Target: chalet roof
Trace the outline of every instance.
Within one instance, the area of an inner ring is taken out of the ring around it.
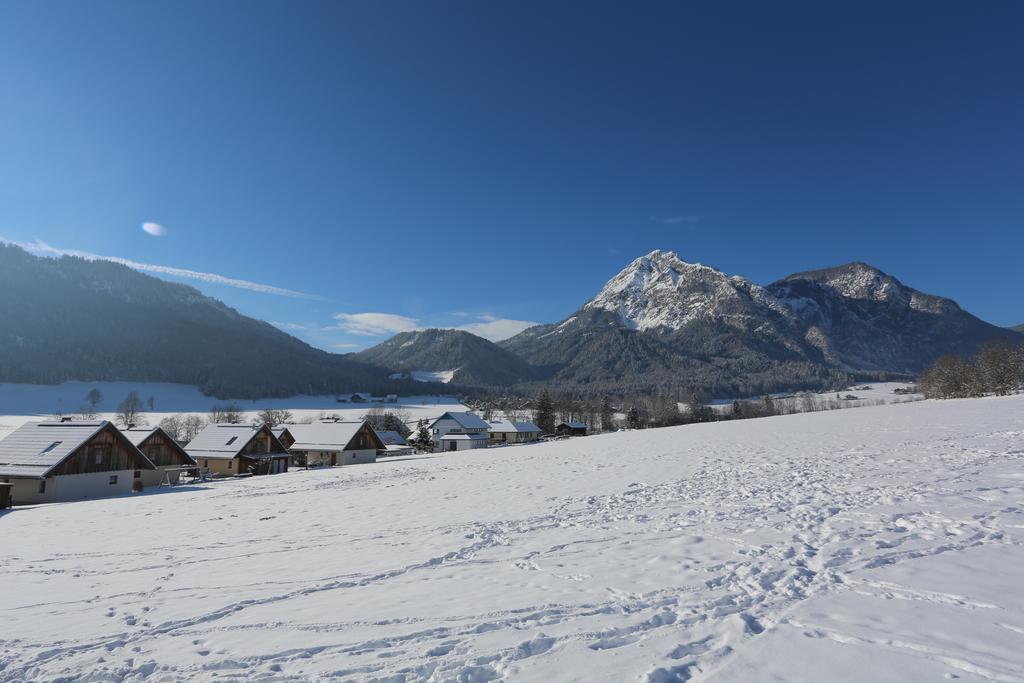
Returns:
[[[488,435],[481,433],[473,433],[469,434],[461,433],[449,433],[439,437],[439,440],[488,440]]]
[[[0,476],[44,478],[55,468],[96,435],[112,424],[104,421],[50,421],[26,423],[0,441]],[[136,447],[136,453],[146,470],[156,468]],[[135,448],[129,439],[125,439],[127,447]],[[119,437],[124,438],[115,427],[114,431]]]
[[[193,458],[220,458],[229,459],[238,456],[241,452],[256,435],[264,431],[271,436],[271,454],[252,454],[245,457],[268,457],[274,454],[286,454],[286,450],[277,438],[266,425],[253,425],[232,423],[228,424],[219,423],[207,425],[185,448],[186,452]]]
[[[558,427],[566,426],[572,429],[587,429],[587,425],[579,421],[570,421],[568,422],[563,422],[558,425]]]
[[[193,465],[197,464],[194,460],[177,441],[172,438],[161,427],[157,426],[152,428],[148,427],[134,427],[122,430],[126,437],[137,447],[141,449],[143,443],[153,435],[158,433],[163,434],[166,439],[172,446],[185,463]]]
[[[435,422],[445,419],[451,419],[458,423],[462,428],[477,428],[488,429],[490,424],[475,414],[470,412],[445,412],[433,422]]]
[[[407,442],[398,431],[375,431],[385,445],[397,445],[404,446]]]
[[[309,424],[298,424],[291,427],[290,431],[296,440],[290,449],[297,451],[341,451],[345,450],[366,422],[360,422],[325,422]],[[375,448],[383,449],[385,445],[371,427],[368,432],[376,438]]]
[[[539,427],[533,423],[529,422],[515,422],[507,420],[490,420],[489,431],[493,433],[528,433],[535,432],[539,433],[541,431]]]

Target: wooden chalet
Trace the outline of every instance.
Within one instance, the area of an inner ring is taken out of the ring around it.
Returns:
[[[182,472],[193,471],[197,468],[197,463],[185,450],[160,427],[150,428],[139,428],[133,427],[122,431],[155,466],[156,470],[143,472],[144,486],[171,485],[178,483]]]
[[[318,423],[290,425],[290,428],[296,440],[289,449],[296,461],[306,466],[334,466],[375,462],[378,454],[386,452],[386,445],[367,422],[352,422],[327,421]]]
[[[143,487],[143,474],[155,471],[156,467],[127,437],[108,421],[75,421],[67,420],[27,423],[0,441],[0,483],[11,483],[10,494],[14,504],[48,503],[106,497],[125,494]]]
[[[568,421],[566,422],[562,422],[556,426],[555,430],[557,435],[562,436],[586,436],[588,432],[588,428],[586,424],[579,421]]]
[[[195,437],[185,448],[187,454],[195,460],[201,472],[219,477],[249,475],[277,474],[288,470],[289,453],[266,424],[248,425],[231,423],[227,424],[210,424]]]

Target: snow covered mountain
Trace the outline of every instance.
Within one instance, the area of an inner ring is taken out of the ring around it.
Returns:
[[[731,319],[741,324],[753,319],[760,321],[766,318],[789,317],[789,311],[767,290],[738,276],[730,277],[711,267],[683,262],[674,252],[655,251],[635,260],[605,285],[595,298],[585,304],[583,310],[603,310],[616,314],[624,327],[639,330],[678,330],[695,321],[711,318]]]
[[[796,274],[765,287],[704,265],[684,262],[675,252],[654,251],[631,262],[576,312],[560,323],[534,327],[500,344],[548,372],[552,381],[560,385],[648,390],[654,387],[681,386],[726,393],[756,392],[825,385],[859,376],[915,373],[944,353],[970,354],[985,342],[1000,339],[1020,341],[1019,335],[978,320],[949,299],[918,292],[879,270],[860,263]]]
[[[986,342],[1003,340],[1015,344],[1023,340],[1019,335],[985,322],[961,309],[957,303],[949,299],[920,292],[905,285],[895,278],[865,263],[850,263],[843,266],[795,274],[768,286],[769,290],[798,315],[806,327],[807,336],[816,340],[829,362],[853,371],[891,371],[905,373],[917,372],[939,356],[948,353],[969,355]]]

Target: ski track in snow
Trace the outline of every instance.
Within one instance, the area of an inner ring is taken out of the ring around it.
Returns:
[[[341,679],[380,681],[601,680],[760,680],[770,659],[783,680],[872,680],[871,667],[931,666],[939,673],[968,680],[1024,681],[1024,592],[1020,587],[1024,517],[1024,396],[1001,399],[920,403],[599,436],[543,445],[424,457],[223,483],[127,498],[20,509],[0,515],[6,557],[0,568],[6,603],[0,627],[0,680],[276,680]],[[861,668],[841,669],[845,656]]]

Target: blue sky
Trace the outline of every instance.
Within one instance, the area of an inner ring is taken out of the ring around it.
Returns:
[[[188,282],[248,314],[270,320],[322,348],[345,351],[377,343],[394,331],[420,326],[464,326],[497,338],[530,321],[550,322],[566,317],[632,258],[659,247],[762,283],[799,271],[862,259],[920,289],[952,297],[970,311],[996,324],[1024,323],[1020,272],[1024,233],[1024,47],[1021,2],[927,3],[267,2],[8,2],[0,3],[0,237],[50,253],[76,251],[125,259],[167,278]]]

